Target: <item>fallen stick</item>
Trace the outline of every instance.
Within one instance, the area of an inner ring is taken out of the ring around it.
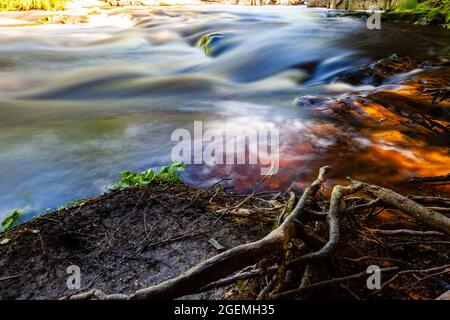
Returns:
[[[351,280],[359,279],[368,276],[368,273],[365,271],[360,273],[344,277],[332,279],[315,283],[310,285],[287,291],[273,295],[271,299],[279,299],[291,297],[308,290],[330,285],[340,283]],[[380,272],[384,273],[396,271],[398,270],[398,267],[389,267],[391,268],[380,269]]]
[[[424,177],[412,177],[408,179],[408,182],[445,182],[450,181],[450,172],[449,174],[440,176]]]
[[[398,235],[419,236],[446,236],[443,233],[435,231],[421,231],[406,229],[387,230],[377,229],[367,229],[371,232],[378,235],[394,236]]]
[[[450,267],[450,265],[442,265],[444,266],[435,267],[427,269],[407,270],[401,271],[394,275],[391,279],[386,282],[382,284],[381,289],[385,288],[387,286],[399,277],[406,274],[414,274],[418,273],[423,274],[425,273],[426,274],[437,271],[440,271],[444,269],[449,269]]]
[[[419,204],[414,201],[391,190],[378,186],[350,179],[351,184],[361,186],[361,189],[377,198],[380,198],[383,203],[391,208],[395,208],[416,219],[426,225],[432,228],[443,232],[447,235],[450,235],[450,219],[444,215],[429,209]]]
[[[408,198],[424,205],[432,205],[439,206],[450,207],[450,198],[437,197],[427,196],[408,196]]]

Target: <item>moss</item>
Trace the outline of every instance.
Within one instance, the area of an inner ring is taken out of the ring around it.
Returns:
[[[403,20],[425,24],[440,24],[447,28],[450,28],[450,0],[401,0],[395,9],[385,14],[384,17],[390,20]]]

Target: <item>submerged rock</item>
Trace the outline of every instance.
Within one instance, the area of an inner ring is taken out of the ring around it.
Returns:
[[[351,79],[357,82],[375,75],[386,83],[375,88],[361,93],[350,93],[334,97],[301,96],[294,100],[294,104],[300,107],[312,117],[326,122],[335,123],[344,130],[348,130],[353,127],[365,131],[370,141],[378,141],[379,137],[383,137],[385,144],[391,147],[400,145],[409,150],[413,150],[420,144],[429,146],[444,147],[450,145],[450,97],[448,83],[450,83],[450,70],[448,66],[448,57],[443,57],[431,59],[392,56],[369,66],[362,67],[340,76],[340,81]],[[419,69],[417,73],[402,78],[396,77],[398,73],[405,73],[414,69]],[[392,79],[399,79],[395,83]]]
[[[220,54],[230,47],[230,44],[226,42],[226,38],[224,34],[213,33],[204,36],[199,39],[196,45],[198,47],[203,47],[206,55],[214,57],[218,56]]]
[[[413,71],[427,70],[433,67],[438,67],[447,65],[449,61],[449,58],[444,56],[439,58],[419,57],[401,57],[396,54],[394,54],[389,57],[378,61],[369,65],[365,65],[343,72],[335,77],[334,81],[345,82],[354,85],[362,85],[369,84],[377,86],[390,81],[392,77],[397,77],[401,81],[401,76]]]

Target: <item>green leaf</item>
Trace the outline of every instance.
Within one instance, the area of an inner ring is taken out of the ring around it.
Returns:
[[[242,280],[238,280],[236,283],[236,287],[238,291],[238,293],[240,293],[245,289],[246,285],[246,283]]]
[[[185,168],[184,164],[180,163],[174,163],[168,166],[162,166],[158,172],[154,171],[153,169],[149,169],[140,173],[127,171],[122,171],[120,175],[121,179],[115,185],[112,189],[119,189],[127,187],[143,186],[147,186],[157,181],[160,185],[164,185],[170,183],[176,182],[181,180],[179,175],[179,171],[183,171]]]
[[[5,245],[9,243],[10,241],[10,239],[6,238],[5,238],[0,241],[0,245]]]
[[[22,214],[17,210],[15,210],[6,217],[1,223],[1,226],[5,229],[3,230],[7,230],[19,224],[20,218]]]

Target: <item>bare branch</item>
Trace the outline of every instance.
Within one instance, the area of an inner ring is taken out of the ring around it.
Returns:
[[[330,285],[340,283],[351,280],[359,279],[360,278],[367,277],[368,273],[365,271],[360,273],[344,277],[332,279],[312,284],[313,285],[298,288],[280,293],[272,296],[273,299],[279,299],[291,297],[308,290]],[[390,272],[397,271],[399,267],[391,267],[389,268],[382,269],[379,271],[385,273]]]
[[[395,236],[399,235],[420,236],[445,236],[445,234],[440,232],[434,231],[421,231],[406,229],[389,230],[375,229],[367,229],[371,232],[378,235]]]

